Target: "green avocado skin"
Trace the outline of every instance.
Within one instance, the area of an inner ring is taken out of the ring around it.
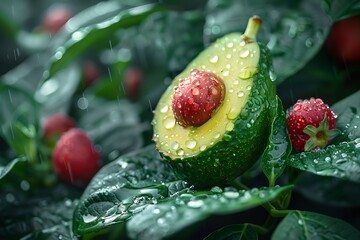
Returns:
[[[269,51],[264,44],[258,42],[260,49],[260,57],[258,65],[258,72],[253,76],[254,82],[248,100],[239,116],[237,118],[234,124],[234,129],[223,136],[222,140],[217,143],[212,147],[202,152],[196,156],[180,159],[172,159],[162,154],[163,159],[169,163],[184,180],[198,188],[205,188],[217,185],[223,185],[239,176],[251,167],[262,154],[267,144],[269,134],[272,120],[270,116],[270,106],[275,102],[276,90],[275,84],[270,78],[270,71],[272,68],[272,63]]]

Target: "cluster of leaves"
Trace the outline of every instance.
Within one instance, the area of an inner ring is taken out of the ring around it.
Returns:
[[[357,190],[360,184],[360,91],[349,91],[341,82],[347,75],[338,74],[335,78],[329,73],[333,67],[323,54],[322,46],[333,23],[360,12],[357,1],[326,0],[320,1],[276,1],[269,4],[259,0],[247,1],[222,0],[196,1],[164,1],[160,4],[145,0],[131,1],[112,0],[94,4],[90,1],[76,6],[77,13],[56,35],[49,37],[34,30],[30,32],[20,27],[24,16],[15,21],[12,16],[0,14],[0,29],[16,47],[15,58],[20,53],[26,56],[23,62],[3,75],[0,82],[0,200],[1,206],[0,223],[0,238],[26,239],[96,237],[116,238],[126,235],[132,239],[188,238],[194,236],[210,239],[247,238],[256,240],[259,234],[271,234],[273,239],[310,239],[315,238],[338,239],[360,239],[360,232],[347,222],[315,212],[304,211],[308,207],[290,203],[290,197],[306,198],[313,203],[358,210],[359,204]],[[259,39],[271,49],[280,97],[272,108],[272,128],[267,147],[257,165],[228,186],[200,190],[181,180],[161,159],[151,142],[151,127],[152,111],[163,91],[188,62],[218,37],[230,32],[243,32],[248,18],[253,15],[261,16],[263,24]],[[67,113],[77,120],[77,125],[89,134],[101,153],[104,166],[93,179],[85,191],[58,182],[51,167],[51,151],[43,144],[41,123],[49,116],[57,112]],[[299,79],[304,77],[314,82],[310,86],[326,96],[332,92],[322,92],[321,84],[325,82],[334,88],[342,87],[344,92],[335,94],[331,102],[339,101],[331,107],[337,114],[337,125],[341,133],[327,148],[304,153],[293,153],[286,129],[284,105],[313,92],[305,88],[289,97],[281,90],[286,87],[299,88]],[[134,67],[142,72],[143,79],[136,96],[128,97],[124,83],[127,70]],[[91,87],[83,82],[83,62],[89,59],[97,63],[102,75]],[[259,206],[270,214],[264,225],[259,225],[263,218],[247,218],[237,214],[255,211]],[[209,221],[217,231],[199,233],[199,224]],[[227,224],[211,223],[213,217],[227,220]],[[6,4],[1,3],[0,13],[8,12]],[[342,100],[345,91],[353,93]],[[22,3],[30,5],[28,0],[16,0]],[[288,210],[289,205],[301,210]],[[320,212],[331,215],[327,208]],[[358,218],[353,221],[345,218],[355,226]],[[268,187],[264,187],[265,177],[268,181]]]

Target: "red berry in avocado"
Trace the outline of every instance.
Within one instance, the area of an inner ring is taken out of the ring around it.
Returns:
[[[360,15],[356,15],[358,16],[351,17],[340,21],[334,24],[327,39],[326,46],[330,54],[335,57],[338,61],[343,62],[341,61],[348,62],[353,62],[360,61]]]
[[[67,8],[62,6],[63,7],[55,7],[48,10],[45,15],[43,19],[43,27],[48,31],[53,34],[59,31],[65,24],[73,15],[72,11],[71,10]]]
[[[184,127],[192,126],[197,127],[202,125],[210,119],[213,113],[220,105],[224,98],[225,92],[225,86],[221,78],[212,72],[196,70],[197,69],[191,71],[190,76],[180,80],[179,86],[175,87],[172,99],[172,108],[175,118],[180,125]]]
[[[323,148],[338,134],[338,130],[336,130],[336,124],[335,113],[320,99],[311,98],[310,100],[299,100],[291,109],[287,114],[287,127],[294,149],[299,152],[307,151],[318,148],[318,147]]]
[[[44,135],[43,137],[45,141],[46,142],[50,144],[56,142],[57,140],[62,134],[75,127],[75,123],[74,120],[67,116],[61,113],[57,113],[47,118],[43,125]]]
[[[55,148],[52,157],[52,161],[54,169],[56,173],[61,180],[65,182],[70,183],[76,186],[85,186],[91,179],[100,168],[100,155],[95,149],[91,141],[84,131],[74,128],[62,135]]]

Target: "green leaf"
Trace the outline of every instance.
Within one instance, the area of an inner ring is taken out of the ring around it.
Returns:
[[[351,225],[342,220],[311,212],[299,211],[294,211],[286,216],[281,222],[276,229],[271,238],[275,240],[282,239],[295,240],[326,239],[330,240],[333,239],[360,239],[360,232],[355,228]]]
[[[333,105],[331,108],[337,115],[336,124],[337,122],[337,128],[342,132],[335,140],[338,142],[344,141],[355,140],[356,138],[360,138],[360,90]]]
[[[320,149],[308,152],[304,152],[296,154],[291,156],[288,162],[288,165],[295,168],[315,174],[323,176],[331,176],[355,182],[360,183],[360,137],[354,140],[356,141],[348,142],[343,142],[337,145],[330,145],[324,149]]]
[[[130,219],[127,225],[130,237],[137,239],[150,239],[155,236],[159,238],[170,235],[194,223],[204,219],[213,214],[228,214],[243,211],[260,205],[274,199],[283,192],[292,187],[283,187],[256,189],[242,192],[232,188],[222,189],[216,186],[210,191],[195,191],[183,181],[179,180],[171,168],[160,157],[154,146],[151,145],[141,150],[119,158],[102,168],[85,191],[74,214],[73,223],[73,230],[76,235],[80,235],[105,228],[113,224],[124,222]]]
[[[283,172],[286,166],[286,158],[291,154],[292,147],[289,136],[287,132],[286,122],[286,118],[281,101],[278,96],[276,102],[275,100],[275,105],[272,109],[272,119],[273,119],[271,131],[269,138],[268,145],[265,150],[261,159],[261,163],[262,169],[264,173],[269,180],[270,186],[274,186],[276,180]]]
[[[155,202],[160,198],[164,198],[171,194],[186,188],[186,184],[182,181],[178,180],[174,173],[171,169],[160,157],[154,146],[151,145],[141,150],[124,156],[104,166],[93,179],[85,191],[74,214],[73,221],[73,227],[74,233],[78,235],[102,229],[112,224],[123,222],[133,215],[140,211],[149,204]]]
[[[149,239],[162,238],[170,236],[185,228],[190,226],[195,223],[205,219],[212,215],[217,215],[230,214],[244,211],[261,205],[275,199],[285,191],[293,187],[291,186],[283,186],[285,187],[266,188],[266,187],[259,189],[255,188],[247,191],[243,190],[239,191],[232,188],[228,188],[222,189],[218,187],[214,187],[209,191],[189,191],[175,194],[164,199],[159,199],[157,204],[148,204],[143,211],[133,216],[127,224],[128,233],[131,238],[138,239]]]
[[[309,173],[305,173],[299,180],[296,185],[295,190],[300,193],[307,198],[313,201],[326,205],[340,207],[360,207],[360,191],[354,191],[354,189],[360,189],[360,184],[344,180],[337,178],[320,176]]]
[[[102,22],[77,29],[67,40],[66,42],[61,45],[55,50],[54,55],[50,60],[50,64],[49,71],[46,73],[45,80],[47,80],[60,70],[73,59],[95,45],[103,42],[109,39],[118,29],[133,26],[138,24],[149,15],[162,9],[159,6],[154,4],[155,5],[145,5],[121,11],[117,15],[113,16]],[[109,13],[105,12],[106,16]]]
[[[322,5],[323,9],[327,15],[331,17],[332,21],[336,22],[337,21],[350,17],[354,15],[358,15],[360,12],[360,4],[358,0],[322,0]]]
[[[209,0],[207,8],[208,12],[207,20],[204,31],[205,39],[212,41],[221,36],[227,33],[234,32],[244,32],[245,27],[249,18],[253,15],[259,15],[263,21],[262,27],[259,32],[259,40],[267,45],[271,52],[274,68],[277,75],[277,85],[302,68],[309,60],[313,58],[323,44],[331,26],[331,22],[322,9],[319,1],[307,0],[288,1],[284,0],[270,1],[265,2],[260,0],[254,0],[250,3],[244,0],[240,1],[236,0],[227,1],[223,0]]]
[[[238,224],[234,225],[229,225],[222,228],[212,233],[203,240],[228,240],[232,239],[243,240],[257,240],[258,238],[257,232],[248,224]]]
[[[33,191],[31,197],[23,192],[17,191],[10,191],[8,192],[0,191],[0,199],[1,203],[0,210],[0,239],[47,239],[73,239],[70,228],[73,211],[79,201],[75,197],[77,194],[62,186],[57,186],[52,189],[53,190],[45,189],[39,192]]]
[[[8,164],[4,166],[0,166],[0,180],[8,174],[12,169],[15,165],[21,162],[25,162],[29,160],[28,159],[24,157],[19,157],[21,158],[18,158],[11,160]]]

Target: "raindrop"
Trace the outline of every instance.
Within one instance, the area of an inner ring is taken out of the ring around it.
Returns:
[[[177,150],[179,147],[178,141],[177,143],[176,141],[172,143],[172,148],[175,150]]]
[[[79,108],[79,109],[84,110],[88,108],[88,102],[87,98],[83,97],[82,97],[78,99],[77,104]]]
[[[315,159],[312,161],[316,164],[320,163],[319,162],[317,159]]]
[[[228,63],[226,66],[227,69],[230,69],[231,67],[230,63],[229,65]]]
[[[22,180],[20,184],[21,189],[24,191],[28,191],[30,189],[30,185],[28,181],[24,180]]]
[[[166,129],[171,129],[175,126],[175,122],[176,122],[174,118],[170,116],[171,117],[167,117],[164,121],[164,125]]]
[[[242,40],[240,43],[240,46],[245,46],[246,44],[246,42]]]
[[[251,90],[252,86],[251,88],[251,85],[249,85],[246,87],[246,91],[247,89],[248,91]]]
[[[238,93],[238,97],[243,97],[244,96],[244,92],[243,91],[239,91]]]
[[[229,59],[233,56],[231,54],[227,54],[226,57],[228,59]]]
[[[300,155],[300,159],[302,159],[306,157],[306,153],[305,152],[301,152]]]
[[[177,152],[177,153],[179,156],[183,156],[184,154],[184,150],[180,148]]]
[[[229,75],[229,71],[224,71],[223,74],[223,76],[228,76]]]
[[[194,149],[196,147],[197,143],[195,140],[190,140],[185,143],[187,148],[192,149]]]
[[[215,139],[221,138],[220,137],[220,133],[215,133],[214,138]]]
[[[217,63],[218,61],[218,56],[216,55],[210,59],[210,62],[213,63]]]
[[[54,56],[57,60],[60,60],[62,58],[63,54],[63,52],[59,51],[57,51]]]
[[[325,160],[328,164],[331,160],[331,158],[330,157],[326,157]]]
[[[299,225],[303,225],[303,220],[299,219],[298,222]]]
[[[231,191],[226,191],[228,192],[224,192],[224,196],[227,198],[232,199],[238,198],[239,196],[239,192]]]
[[[226,131],[232,131],[234,128],[234,123],[230,122],[228,124],[227,122],[226,128],[225,126]]]
[[[265,197],[265,193],[261,192],[259,194],[259,198],[264,198]]]
[[[94,215],[86,214],[88,215],[83,215],[82,217],[84,222],[87,223],[89,223],[97,220],[97,216],[92,216]]]
[[[205,151],[206,150],[206,146],[204,145],[203,144],[200,148],[200,151]]]
[[[232,43],[234,42],[229,42],[227,45],[228,48],[232,48],[234,44]]]
[[[237,81],[236,79],[233,83],[234,85],[238,85],[239,83],[238,79]]]
[[[234,108],[231,108],[228,114],[227,113],[227,118],[231,120],[236,119],[236,118],[238,115],[238,110]]]
[[[241,58],[245,58],[249,56],[250,52],[248,49],[243,49],[242,51],[241,49],[240,56]]]
[[[153,213],[156,215],[160,214],[160,209],[156,208],[154,210],[153,208]]]
[[[73,41],[77,41],[81,40],[84,36],[84,33],[80,31],[77,31],[73,33],[71,37]]]
[[[306,47],[312,47],[314,43],[313,42],[312,38],[307,38],[309,39],[306,39],[305,43]]]
[[[15,198],[13,194],[9,193],[7,193],[5,197],[6,201],[9,203],[11,203],[15,201]]]
[[[204,204],[205,203],[201,200],[194,200],[190,201],[187,203],[188,207],[193,208],[199,208],[203,206]]]
[[[277,76],[273,70],[271,69],[269,72],[269,74],[270,80],[274,82],[275,80],[276,82]]]
[[[213,187],[212,187],[210,191],[216,193],[220,193],[224,191],[220,188],[221,187],[215,186]]]
[[[346,156],[347,158],[347,154],[346,153],[342,153],[341,156],[345,158]]]
[[[168,110],[168,105],[164,105],[166,106],[163,106],[160,110],[161,113],[166,113]]]

